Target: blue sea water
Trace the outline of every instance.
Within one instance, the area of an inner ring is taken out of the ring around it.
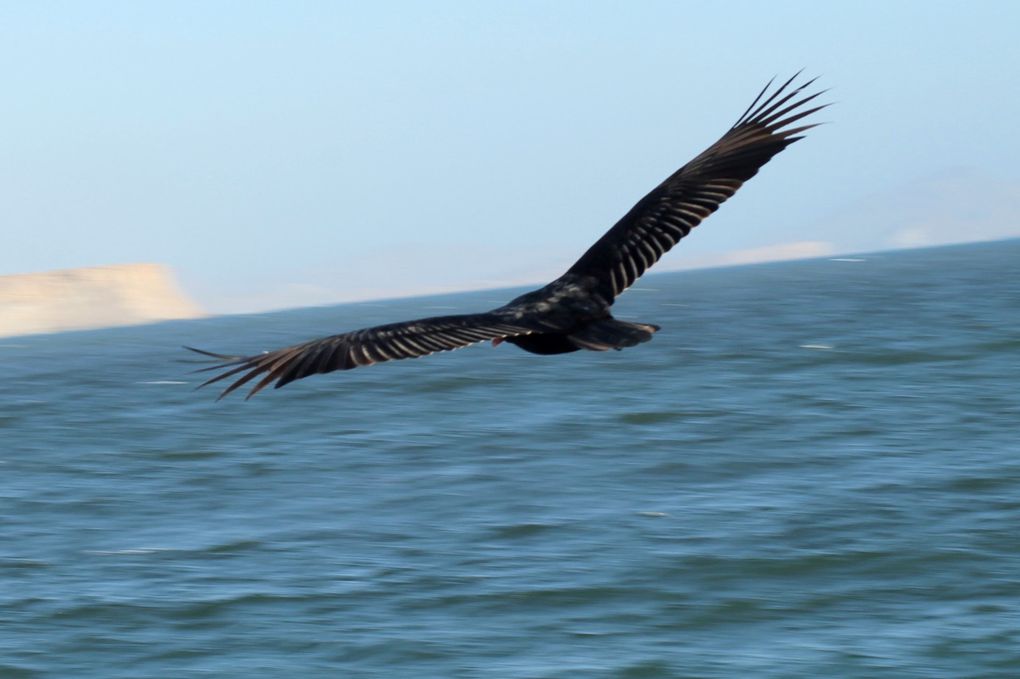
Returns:
[[[515,293],[485,292],[0,340],[0,677],[544,677],[1019,677],[1020,652],[1020,240],[997,243],[647,276],[616,305],[618,317],[663,325],[651,343],[621,352],[536,357],[511,347],[482,345],[447,354],[303,380],[245,401],[201,389],[182,343],[228,352],[251,352],[380,322],[488,308]]]

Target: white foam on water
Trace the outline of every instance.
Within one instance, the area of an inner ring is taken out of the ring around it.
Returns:
[[[84,553],[96,555],[108,556],[131,555],[151,554],[160,552],[175,551],[171,548],[153,547],[141,547],[139,548],[131,548],[115,550],[84,550]]]

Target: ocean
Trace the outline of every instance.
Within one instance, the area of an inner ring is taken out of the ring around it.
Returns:
[[[0,676],[73,678],[304,677],[386,678],[931,677],[1020,677],[1020,240],[645,276],[614,308],[619,318],[662,325],[652,342],[621,352],[534,356],[504,343],[311,378],[245,400],[195,388],[200,379],[183,344],[229,353],[247,353],[386,321],[479,310],[503,303],[519,291],[490,291],[0,340]]]

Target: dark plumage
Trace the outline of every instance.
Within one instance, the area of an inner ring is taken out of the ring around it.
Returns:
[[[560,354],[584,349],[599,351],[629,347],[649,340],[659,326],[616,320],[609,311],[615,299],[774,156],[815,125],[788,126],[825,106],[804,107],[822,93],[803,94],[812,81],[790,88],[795,76],[767,95],[771,81],[737,121],[719,140],[652,190],[580,257],[566,273],[542,288],[520,296],[505,305],[484,313],[436,317],[378,326],[323,338],[252,356],[238,357],[191,349],[222,361],[206,370],[224,370],[200,386],[240,375],[219,398],[259,377],[248,398],[275,381],[275,389],[306,376],[455,349],[486,340],[506,341],[535,354]]]

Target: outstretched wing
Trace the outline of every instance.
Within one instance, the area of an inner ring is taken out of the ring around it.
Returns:
[[[192,351],[223,360],[220,364],[203,369],[224,371],[203,383],[201,387],[235,376],[242,375],[221,393],[220,399],[257,377],[261,377],[245,398],[249,398],[275,380],[275,389],[295,380],[314,374],[350,369],[391,360],[420,357],[437,352],[456,349],[486,340],[531,334],[534,330],[493,313],[436,317],[378,326],[323,338],[256,355],[243,357],[229,356],[187,347]]]
[[[823,92],[807,95],[802,94],[813,80],[788,90],[796,75],[766,97],[772,82],[767,85],[733,127],[711,146],[676,172],[642,199],[569,269],[568,273],[590,276],[598,279],[598,291],[611,300],[631,285],[681,239],[713,212],[775,155],[800,138],[799,134],[816,125],[787,128],[791,124],[825,107],[817,106],[805,110],[804,106]]]

